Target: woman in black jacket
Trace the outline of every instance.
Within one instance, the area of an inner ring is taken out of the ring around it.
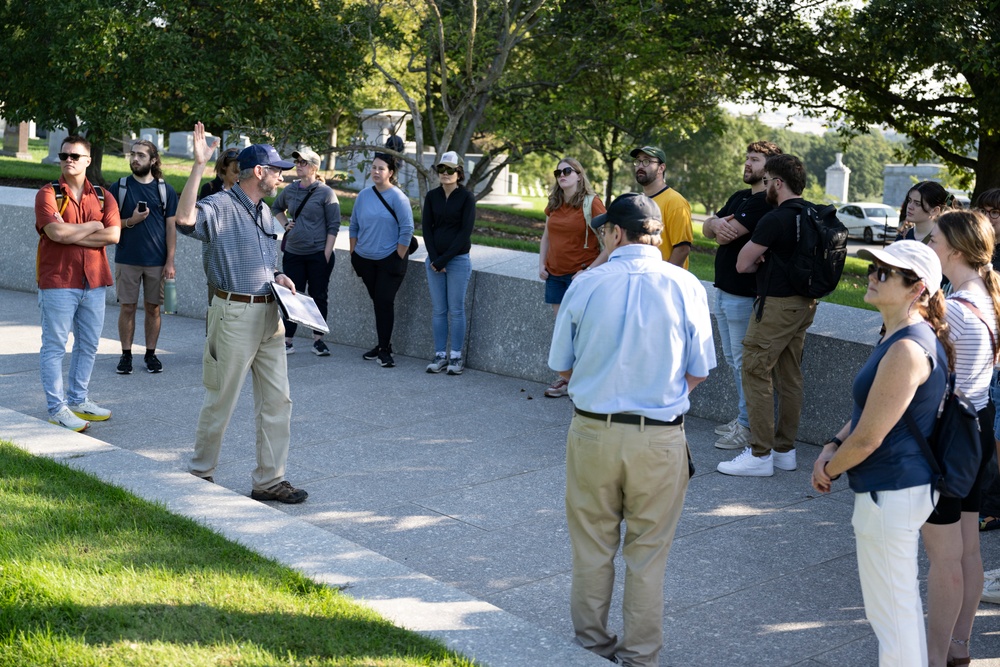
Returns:
[[[427,373],[439,373],[446,369],[449,375],[460,375],[464,369],[463,350],[466,330],[465,305],[466,290],[471,276],[471,238],[476,216],[474,195],[462,186],[465,174],[461,161],[454,151],[444,153],[436,168],[441,186],[428,192],[424,202],[422,217],[423,236],[427,252],[426,267],[433,312],[432,325],[436,356],[427,367]],[[447,348],[450,328],[450,356]]]

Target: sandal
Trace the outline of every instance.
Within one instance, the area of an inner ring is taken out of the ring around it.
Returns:
[[[971,657],[963,657],[951,658],[947,658],[946,667],[963,667],[971,664]],[[969,645],[969,640],[963,640],[952,638],[950,642],[963,647],[967,650]]]
[[[988,516],[979,515],[979,531],[982,532],[988,531],[1000,528],[1000,517]]]

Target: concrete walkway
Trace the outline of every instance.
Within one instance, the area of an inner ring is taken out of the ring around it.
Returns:
[[[288,479],[311,493],[301,506],[270,506],[249,500],[249,474],[254,464],[254,424],[249,381],[228,431],[214,486],[184,473],[203,396],[201,373],[204,321],[166,316],[159,346],[164,373],[117,376],[117,309],[109,307],[90,396],[115,414],[81,436],[48,424],[36,363],[40,335],[35,295],[0,290],[0,437],[94,474],[207,525],[261,553],[345,589],[402,625],[432,634],[487,665],[596,666],[609,664],[574,646],[568,606],[570,554],[563,507],[565,436],[572,410],[569,400],[543,398],[544,385],[472,371],[458,377],[424,374],[426,360],[398,357],[396,369],[361,360],[361,349],[334,345],[328,359],[310,355],[307,339],[297,339],[298,352],[287,359],[294,406]],[[679,667],[876,666],[878,646],[864,617],[850,524],[852,496],[843,480],[828,497],[817,497],[807,482],[818,448],[800,445],[798,470],[763,479],[728,478],[715,472],[716,463],[733,454],[713,448],[715,423],[691,418],[685,422],[696,466],[667,570],[665,640],[661,664]],[[975,666],[1000,665],[1000,605],[981,605],[972,644]],[[1000,567],[1000,531],[982,535],[986,568]],[[612,610],[612,623],[620,629],[620,581]],[[142,323],[138,323],[135,353],[140,362]]]

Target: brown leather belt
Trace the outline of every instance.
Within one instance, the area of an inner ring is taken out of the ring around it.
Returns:
[[[225,300],[246,303],[252,303],[256,304],[273,302],[275,298],[272,294],[262,295],[249,295],[227,292],[220,289],[215,289],[215,295]]]
[[[675,426],[683,424],[683,415],[678,416],[673,420],[668,422],[649,418],[643,418],[641,415],[623,413],[619,413],[608,415],[588,412],[574,407],[575,412],[584,417],[607,422],[610,416],[610,421],[616,423],[621,423],[633,425],[641,425],[644,419],[644,424],[648,426]]]

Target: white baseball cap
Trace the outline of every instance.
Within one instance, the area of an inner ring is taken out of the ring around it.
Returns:
[[[940,289],[942,278],[942,272],[939,258],[933,250],[923,243],[913,240],[899,240],[883,248],[869,249],[865,248],[858,251],[858,257],[868,259],[875,260],[891,267],[909,270],[916,274],[925,285],[932,296]]]

